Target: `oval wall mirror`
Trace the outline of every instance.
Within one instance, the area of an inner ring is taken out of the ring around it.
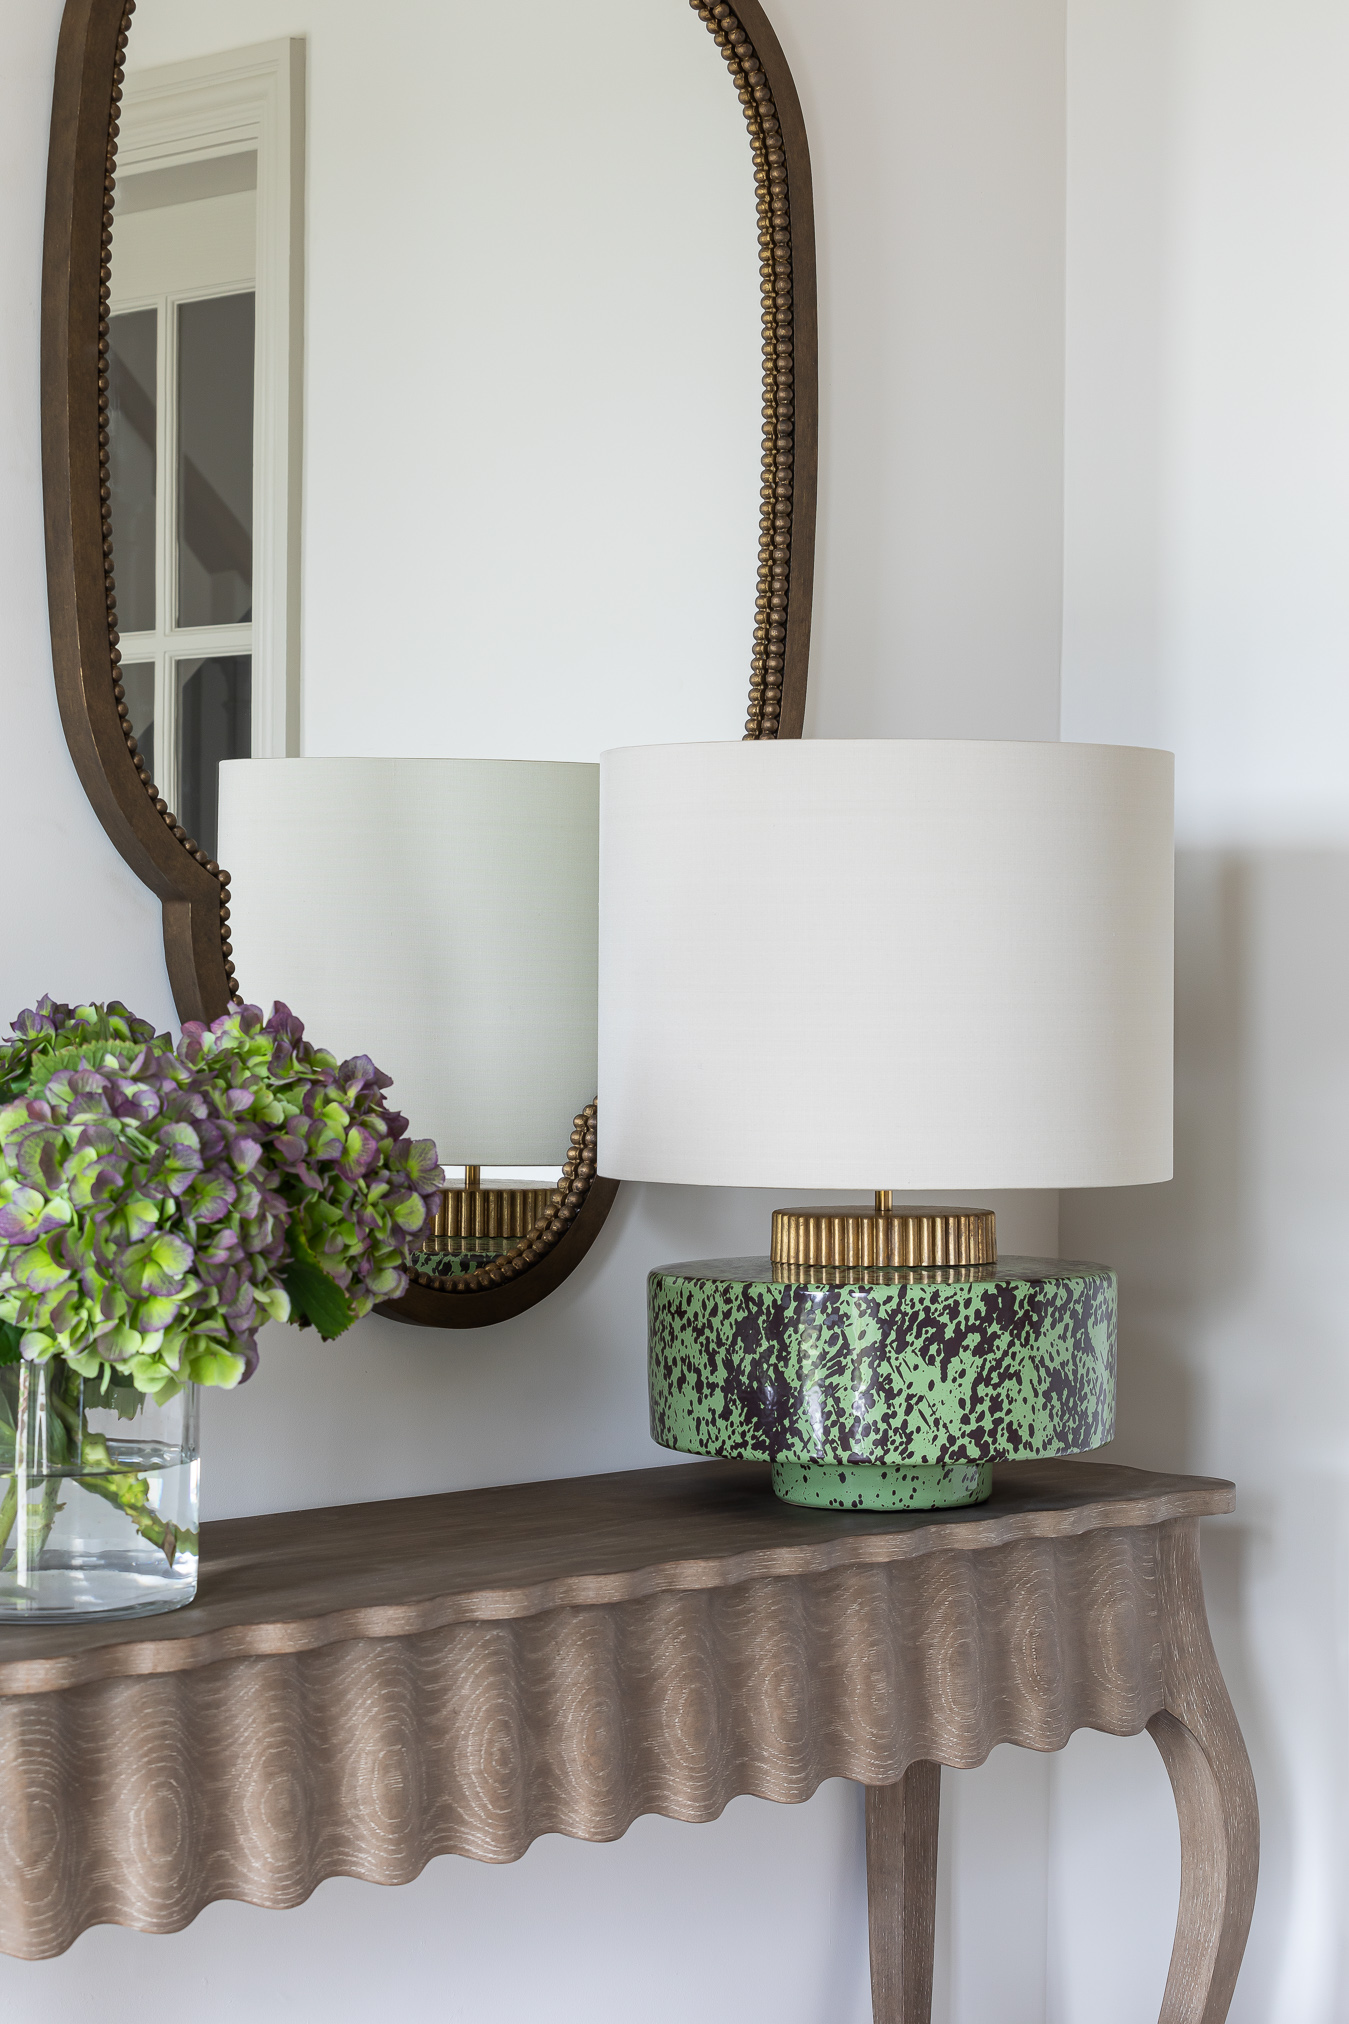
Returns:
[[[375,16],[352,0],[138,0],[66,0],[58,57],[49,165],[43,317],[44,473],[54,660],[63,721],[81,779],[112,841],[163,902],[168,969],[180,1017],[212,1019],[233,999],[287,998],[322,1044],[379,1059],[416,1134],[435,1137],[454,1184],[397,1316],[425,1325],[478,1326],[530,1306],[575,1267],[612,1203],[593,1098],[596,767],[600,748],[627,743],[800,735],[806,690],[815,512],[815,280],[809,153],[791,73],[760,6],[597,0],[582,16],[549,0],[521,0],[505,14],[460,0],[386,0]]]

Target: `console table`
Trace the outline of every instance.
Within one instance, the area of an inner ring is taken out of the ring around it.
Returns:
[[[206,1525],[199,1597],[185,1611],[132,1623],[0,1630],[0,1950],[32,1959],[57,1954],[95,1922],[176,1931],[217,1897],[292,1907],[332,1874],[402,1883],[442,1852],[507,1862],[545,1832],[611,1840],[645,1812],[708,1821],[739,1793],[800,1802],[831,1776],[865,1785],[871,1964],[876,2024],[927,2024],[931,1994],[940,1765],[975,1767],[998,1742],[1056,1751],[1082,1725],[1125,1736],[1149,1728],[1171,1773],[1182,1833],[1182,1899],[1161,2024],[1217,2024],[1226,2016],[1255,1897],[1258,1825],[1249,1761],[1209,1640],[1198,1565],[1199,1518],[1233,1509],[1231,1484],[1074,1461],[1001,1466],[988,1504],[939,1514],[847,1514],[793,1509],[772,1497],[766,1465],[714,1462]]]

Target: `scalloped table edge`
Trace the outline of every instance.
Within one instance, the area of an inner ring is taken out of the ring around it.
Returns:
[[[0,1696],[48,1693],[109,1679],[190,1671],[234,1658],[301,1652],[349,1640],[403,1638],[456,1623],[521,1619],[561,1607],[610,1604],[659,1593],[722,1588],[765,1577],[792,1577],[949,1551],[1229,1513],[1236,1507],[1233,1483],[1074,1460],[997,1465],[992,1499],[983,1505],[936,1513],[804,1513],[773,1498],[767,1463],[705,1462],[208,1522],[202,1528],[202,1581],[195,1602],[165,1615],[76,1626],[0,1625]],[[669,1527],[712,1499],[712,1511],[695,1511],[691,1551],[670,1552]],[[261,1564],[285,1570],[278,1580],[250,1586],[240,1574]],[[344,1589],[405,1588],[403,1595],[341,1594]],[[589,1523],[569,1534],[567,1518],[582,1510]]]

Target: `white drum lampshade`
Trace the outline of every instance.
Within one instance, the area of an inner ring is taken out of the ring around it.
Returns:
[[[281,998],[304,1020],[310,1038],[343,1056],[365,1052],[394,1079],[391,1097],[417,1135],[433,1136],[446,1163],[558,1166],[566,1153],[574,1118],[596,1094],[598,767],[584,764],[502,760],[305,758],[227,761],[220,770],[219,858],[231,874],[231,936],[242,995],[265,1006]]]
[[[979,1190],[1117,1185],[1168,1179],[1172,1164],[1172,756],[1153,750],[1053,743],[810,740],[622,748],[601,758],[599,1119],[602,1171],[618,1179],[799,1189]]]

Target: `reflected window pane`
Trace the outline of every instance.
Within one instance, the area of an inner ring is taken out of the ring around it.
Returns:
[[[153,662],[123,663],[120,670],[120,678],[123,683],[131,730],[152,779],[155,775],[154,753],[155,669]]]
[[[188,832],[211,857],[216,855],[218,828],[218,765],[224,760],[251,756],[251,656],[231,656],[177,661],[176,668],[180,760],[179,819]]]
[[[254,295],[246,292],[178,305],[178,547],[177,623],[181,626],[229,624],[252,618],[252,554]]]
[[[155,551],[157,386],[157,311],[152,308],[111,316],[109,332],[109,445],[113,564],[116,581],[119,629],[123,632],[151,631],[155,626]]]

